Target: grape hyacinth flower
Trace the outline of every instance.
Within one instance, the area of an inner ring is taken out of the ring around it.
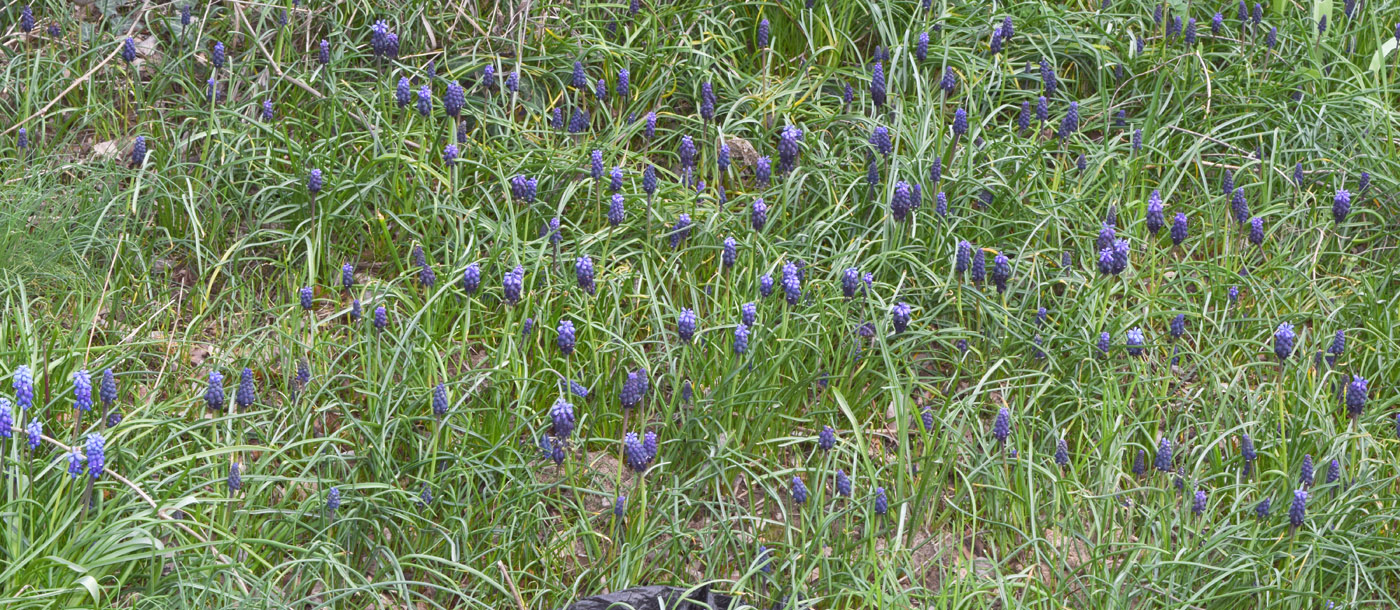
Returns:
[[[561,440],[567,440],[570,436],[575,427],[575,417],[573,405],[562,398],[558,398],[550,410],[550,414],[552,425],[552,432],[555,437]]]
[[[770,40],[770,25],[769,20],[765,18],[760,21],[757,33],[757,46],[761,49],[768,48]]]
[[[818,438],[818,447],[823,451],[830,451],[835,447],[836,439],[834,430],[830,425],[826,425],[819,433]]]
[[[1170,324],[1170,333],[1173,339],[1179,339],[1184,335],[1186,328],[1185,314],[1179,314],[1174,317]]]
[[[994,421],[992,430],[993,436],[1000,445],[1004,445],[1009,437],[1011,424],[1010,421],[1010,413],[1008,408],[1001,407]]]
[[[657,118],[655,112],[648,112],[645,118],[645,122],[644,135],[647,140],[651,140],[655,138]]]
[[[940,82],[940,87],[946,97],[951,97],[955,91],[958,82],[958,78],[952,67],[949,66],[945,68],[944,74]]]
[[[1328,353],[1327,360],[1329,366],[1335,366],[1336,358],[1344,353],[1346,343],[1345,330],[1338,330],[1335,335],[1333,341],[1326,352]]]
[[[209,373],[207,385],[204,396],[208,410],[221,412],[224,408],[225,400],[225,392],[223,386],[224,377],[216,370]]]
[[[1204,490],[1197,490],[1193,501],[1192,510],[1193,514],[1198,515],[1198,516],[1204,513],[1207,504],[1208,498],[1207,492]]]
[[[1247,434],[1243,434],[1241,441],[1241,456],[1244,461],[1243,475],[1249,476],[1252,470],[1253,462],[1257,459],[1257,455],[1254,444],[1251,437]]]
[[[333,514],[341,506],[342,496],[338,487],[331,487],[327,494],[326,506],[328,511]]]
[[[241,489],[242,481],[239,463],[235,462],[230,464],[226,481],[229,490],[231,494],[235,494]]]
[[[1150,233],[1155,236],[1163,228],[1165,220],[1164,217],[1162,199],[1158,190],[1153,190],[1150,196],[1146,216],[1146,225]]]
[[[0,397],[0,438],[8,439],[12,437],[12,430],[14,423],[13,409],[10,401],[6,398]]]
[[[588,130],[589,122],[589,116],[586,110],[576,107],[572,111],[568,127],[569,133],[576,134],[584,132]]]
[[[1113,247],[1107,247],[1100,250],[1098,261],[1098,269],[1102,275],[1107,275],[1113,274],[1115,267],[1115,257]]]
[[[773,290],[773,279],[770,274],[764,274],[760,279],[759,288],[761,297],[766,298],[772,294]]]
[[[725,269],[730,269],[737,263],[737,241],[731,236],[724,239],[721,262]]]
[[[872,147],[882,155],[888,157],[892,151],[892,142],[888,128],[881,126],[876,126],[872,131],[869,140]]]
[[[1250,227],[1248,237],[1249,242],[1257,246],[1262,245],[1264,239],[1263,222],[1260,217],[1256,216],[1250,219]]]
[[[1325,484],[1331,485],[1339,481],[1341,476],[1341,467],[1340,463],[1336,458],[1330,461],[1327,476],[1326,474]]]
[[[1231,286],[1228,291],[1227,296],[1230,303],[1233,304],[1237,302],[1239,294],[1239,290],[1237,286]]]
[[[1300,486],[1305,488],[1313,486],[1314,481],[1314,466],[1311,454],[1305,454],[1300,470]]]
[[[891,312],[894,328],[896,333],[902,333],[906,330],[911,319],[911,308],[906,302],[899,302],[893,306]]]
[[[94,480],[99,479],[105,470],[105,438],[99,433],[91,433],[86,438],[85,447],[86,459],[90,476]]]
[[[892,218],[897,222],[903,221],[906,217],[911,205],[910,201],[911,197],[910,187],[908,183],[903,181],[898,181],[895,186],[890,205]]]
[[[314,197],[324,188],[324,178],[321,170],[317,169],[311,169],[308,174],[307,185],[308,192]]]
[[[633,408],[640,404],[647,387],[648,382],[645,369],[637,371],[628,372],[620,393],[620,401],[623,408],[628,409]]]
[[[884,107],[886,100],[886,86],[884,70],[881,62],[877,61],[872,65],[872,72],[870,90],[872,100],[878,110]]]
[[[524,271],[522,266],[517,266],[511,271],[506,273],[503,279],[504,298],[509,304],[514,305],[518,303],[520,299],[523,286],[523,279]]]
[[[678,314],[677,330],[679,339],[684,343],[691,343],[695,335],[697,324],[697,318],[695,312],[689,308],[682,308]]]
[[[972,254],[972,245],[968,242],[964,240],[958,242],[955,257],[955,264],[954,269],[956,274],[959,275],[966,273],[969,268]]]
[[[1127,350],[1130,356],[1142,356],[1145,351],[1143,347],[1144,341],[1144,334],[1140,328],[1134,328],[1127,331]]]
[[[952,130],[955,137],[961,137],[965,135],[968,129],[968,122],[966,110],[960,107],[956,109],[952,125]]]
[[[678,247],[679,243],[687,238],[689,234],[691,225],[691,220],[689,215],[685,213],[681,213],[678,217],[676,224],[672,228],[670,234],[670,246],[674,249]]]
[[[799,278],[797,268],[792,262],[784,263],[782,270],[782,285],[785,295],[786,300],[790,306],[796,306],[800,300],[801,294],[801,279]]]
[[[575,267],[577,282],[580,288],[590,295],[595,294],[594,269],[590,256],[585,255],[576,259]]]
[[[583,64],[579,61],[575,61],[574,63],[571,83],[573,87],[582,91],[588,89],[588,80],[585,74]]]
[[[612,193],[618,193],[622,189],[624,176],[624,170],[619,166],[615,166],[609,173],[609,188]],[[601,162],[601,157],[599,157],[597,161]]]
[[[716,99],[711,82],[706,81],[701,84],[701,100],[699,106],[699,112],[703,120],[707,122],[711,121],[714,116]]]
[[[1188,221],[1185,214],[1178,212],[1175,217],[1170,233],[1174,246],[1180,246],[1188,236]]]
[[[469,295],[475,293],[480,284],[480,267],[478,263],[470,263],[464,270],[462,283],[464,291]]]
[[[1189,18],[1187,21],[1184,32],[1184,37],[1185,43],[1189,46],[1194,46],[1197,42],[1197,24],[1195,18]]]
[[[1358,180],[1358,193],[1363,193],[1368,190],[1371,182],[1371,177],[1369,173],[1365,171],[1361,171]]]
[[[560,350],[566,356],[571,355],[575,348],[576,342],[575,330],[572,322],[568,320],[561,320],[557,329],[557,344]]]
[[[1054,463],[1060,467],[1068,466],[1069,460],[1068,447],[1066,439],[1062,437],[1057,440],[1056,450],[1053,456]]]
[[[929,35],[926,31],[920,33],[918,37],[915,54],[916,58],[919,62],[927,61],[929,41]]]
[[[884,516],[889,510],[887,495],[885,489],[882,487],[877,487],[875,491],[873,505],[875,513]]]
[[[1219,36],[1223,29],[1223,16],[1220,12],[1216,12],[1212,17],[1211,26],[1211,31],[1213,36]]]
[[[444,109],[447,115],[455,119],[459,117],[462,109],[465,104],[465,96],[463,87],[455,80],[448,83],[443,100]],[[422,92],[430,91],[425,84],[423,88],[420,92],[420,103],[419,108],[424,117],[428,114],[423,111],[424,107],[423,102]]]
[[[1235,219],[1238,224],[1244,224],[1250,216],[1249,208],[1242,187],[1234,189],[1231,200],[1232,210]]]
[[[743,355],[747,350],[750,331],[748,325],[741,323],[735,327],[734,333],[733,350],[736,355]]]
[[[1102,355],[1107,356],[1110,348],[1111,335],[1106,331],[1100,333],[1099,339],[1096,345],[1097,348]]]
[[[694,167],[696,150],[695,146],[692,139],[689,135],[684,135],[681,140],[678,151],[682,170],[688,171]]]
[[[1062,141],[1078,130],[1079,124],[1078,102],[1071,102],[1067,113],[1062,121],[1057,135]]]
[[[1289,509],[1289,518],[1291,527],[1295,529],[1303,525],[1305,520],[1308,497],[1308,493],[1303,489],[1299,489],[1294,491],[1294,498]]]
[[[791,482],[791,491],[794,502],[799,505],[804,504],[808,499],[809,495],[809,491],[800,477],[794,476]]]
[[[239,385],[236,392],[235,401],[239,408],[245,410],[250,407],[256,402],[255,383],[253,373],[250,368],[245,367],[241,372]]]
[[[1338,189],[1335,195],[1332,209],[1332,213],[1335,223],[1339,225],[1343,223],[1350,212],[1351,208],[1351,194],[1345,188]]]
[[[624,456],[626,465],[635,472],[640,474],[646,469],[651,459],[645,446],[640,438],[633,432],[628,432],[624,437],[623,443],[624,447]]]
[[[752,301],[741,305],[741,317],[742,323],[746,326],[754,326],[756,319],[756,305]]]
[[[998,293],[1005,293],[1007,288],[1007,283],[1011,274],[1011,269],[1008,258],[1003,253],[998,253],[995,258],[992,273],[992,280],[997,289]]]
[[[31,419],[26,426],[26,442],[31,452],[36,451],[41,444],[42,436],[42,423],[36,419]]]
[[[439,383],[433,388],[432,392],[431,405],[434,416],[440,419],[444,417],[447,413],[449,408],[449,401],[446,389],[445,384]]]
[[[76,479],[82,473],[84,458],[76,449],[68,453],[69,461],[68,472],[71,478]]]
[[[620,193],[615,193],[612,196],[607,216],[610,226],[615,227],[621,223],[625,218],[624,196]]]
[[[979,248],[973,252],[970,274],[973,284],[979,286],[985,280],[986,274],[985,251]]]
[[[757,159],[755,167],[755,179],[757,183],[763,187],[767,187],[770,183],[771,177],[771,159],[767,156],[762,156]]]
[[[1274,351],[1281,363],[1289,358],[1294,348],[1294,344],[1296,337],[1293,325],[1284,321],[1278,327],[1274,335],[1275,342]]]
[[[1368,381],[1364,378],[1358,375],[1353,375],[1346,387],[1345,403],[1347,407],[1349,417],[1356,420],[1363,412],[1368,396]]]
[[[1171,472],[1172,458],[1172,446],[1170,440],[1162,436],[1159,440],[1159,445],[1154,460],[1154,467],[1159,471],[1166,473]]]
[[[134,141],[131,152],[131,166],[138,167],[142,165],[147,155],[147,145],[144,136],[137,136]]]
[[[301,308],[306,311],[311,311],[313,304],[313,290],[309,287],[303,287],[299,289],[299,299]]]
[[[72,378],[74,386],[74,407],[82,412],[90,411],[92,407],[92,389],[90,375],[86,368],[73,373]]]

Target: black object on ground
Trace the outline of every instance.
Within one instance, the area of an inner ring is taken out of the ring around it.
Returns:
[[[601,595],[581,599],[562,610],[736,610],[742,605],[737,598],[713,593],[707,585],[692,589],[666,586],[648,586],[636,587]]]

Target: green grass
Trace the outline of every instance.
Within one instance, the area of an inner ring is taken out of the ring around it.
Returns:
[[[55,1],[36,3],[34,36],[12,27],[0,42],[0,384],[7,398],[17,366],[34,369],[36,401],[0,444],[0,600],[6,608],[559,608],[581,597],[641,584],[716,585],[757,607],[888,608],[1250,608],[1393,607],[1400,597],[1397,403],[1400,297],[1396,187],[1400,187],[1398,7],[1365,1],[1350,20],[1339,3],[1273,3],[1261,28],[1242,33],[1232,5],[1168,4],[1198,22],[1199,44],[1165,43],[1147,2],[935,4],[930,16],[914,2],[650,3],[629,20],[626,3],[391,3],[363,1],[289,6],[290,25],[276,28],[279,4],[201,3],[184,31],[174,4],[129,2],[101,17]],[[69,478],[66,448],[77,443],[72,374],[115,370],[123,422],[110,430],[91,412],[77,425],[106,436],[108,475]],[[805,131],[797,169],[761,189],[738,151],[726,176],[715,165],[720,138],[741,138],[777,164],[778,132],[789,123]],[[1009,256],[1014,269],[1005,294],[953,274],[958,241]],[[536,448],[559,398],[572,400],[579,425],[558,468]],[[1047,57],[1061,80],[1044,130],[1016,133],[1019,107],[1043,94],[1037,63]],[[1122,276],[1098,275],[1095,241],[1110,209],[1133,254]],[[591,150],[625,171],[626,222],[608,227],[606,183],[588,179]],[[447,76],[465,82],[467,139],[453,168],[440,157],[455,132],[442,107]],[[257,378],[252,407],[211,413],[203,401],[209,371],[222,371],[230,406],[244,366]],[[1150,192],[1190,218],[1190,236],[1179,249],[1143,224]],[[759,278],[797,260],[807,263],[800,305],[758,296]],[[661,449],[644,477],[617,467],[624,432],[656,431]],[[1220,190],[1227,169],[1266,228],[1263,246],[1250,245]],[[630,70],[631,97],[600,102],[568,86],[575,60],[594,82]],[[394,104],[400,76],[421,87],[429,60],[437,64],[430,118]],[[888,126],[896,144],[872,196],[866,181],[867,140],[874,126]],[[1304,526],[1291,529],[1286,516],[1305,453],[1318,465]],[[548,111],[586,98],[592,130],[572,137],[548,126]],[[1351,422],[1333,389],[1353,373],[1371,380],[1365,413]],[[923,207],[896,224],[888,207],[898,180],[923,183]],[[642,408],[624,414],[618,399],[627,371],[645,368],[652,383]],[[402,43],[396,62],[370,56],[370,25],[385,18]],[[867,67],[878,46],[887,49],[888,107],[874,108]],[[1149,465],[1161,437],[1172,439],[1185,493]],[[520,73],[520,92],[486,91],[476,81],[485,65]],[[680,183],[681,136],[694,137],[702,194]],[[1283,321],[1297,326],[1297,351],[1282,368],[1273,354],[1273,330]],[[746,355],[731,351],[742,303],[759,304]],[[867,294],[843,299],[840,275],[849,266],[874,275]],[[214,40],[229,47],[214,104],[205,95]],[[128,66],[118,54],[127,30],[159,53]],[[520,303],[503,303],[502,274],[519,264],[526,271]],[[1017,33],[998,56],[988,52],[990,29],[1011,14]],[[578,289],[572,264],[586,254],[597,268],[597,295]],[[535,203],[511,201],[509,180],[520,173],[540,181]],[[674,328],[681,307],[699,314],[697,342],[681,344]],[[1063,141],[1052,136],[1071,100],[1079,103],[1081,130]],[[1341,329],[1348,346],[1333,368],[1311,363]],[[578,329],[577,351],[562,356],[553,330],[566,318]],[[1350,188],[1353,212],[1341,227],[1331,220],[1333,194]],[[697,101],[705,79],[718,96],[715,121],[701,121]],[[681,212],[694,219],[690,236],[673,250],[665,237]],[[409,253],[420,244],[438,282],[425,289]],[[36,418],[51,438],[31,454],[20,430]],[[909,331],[894,333],[889,311],[899,301],[914,309]],[[954,147],[950,126],[955,108],[966,108],[971,130]],[[482,289],[468,296],[460,282],[468,263],[482,267]],[[990,431],[1001,406],[1013,415],[1005,448]],[[749,227],[749,207],[760,196],[770,209],[762,232]],[[1243,475],[1240,435],[1253,437],[1260,460]],[[1146,357],[1126,356],[1125,334],[1144,330]],[[311,167],[323,170],[327,185],[313,203],[305,184]],[[641,171],[655,163],[660,186],[648,207]],[[430,393],[443,383],[450,413],[434,418]],[[143,166],[126,163],[136,135],[151,149]],[[853,498],[834,494],[836,469],[852,475]],[[772,22],[772,48],[754,49],[761,18]],[[1167,325],[1179,313],[1188,318],[1186,337],[1173,343]],[[928,61],[913,58],[918,32],[932,32]],[[722,242],[738,240],[736,267],[721,267]],[[557,216],[563,236],[556,250],[540,229]],[[823,425],[838,430],[835,451],[816,448]],[[950,99],[937,87],[946,67],[960,78]],[[231,494],[226,481],[231,464],[242,465],[242,490]],[[801,507],[790,496],[794,475],[812,491]],[[339,289],[343,263],[357,266],[353,291]],[[874,514],[875,487],[888,490],[890,513]],[[316,287],[312,311],[297,305],[299,287]],[[1066,468],[1051,461],[1058,438],[1070,447]],[[1112,334],[1110,357],[1096,357],[1099,331]],[[390,314],[384,332],[368,324],[377,305]],[[643,137],[646,112],[658,113],[657,138]],[[1342,464],[1342,482],[1323,483],[1331,459]],[[1190,511],[1195,490],[1209,491],[1204,514]],[[947,194],[949,217],[932,213],[937,190]],[[944,160],[942,185],[928,182],[933,158]],[[333,485],[345,499],[333,515],[324,504]],[[569,396],[566,379],[591,388],[589,399]],[[1131,473],[1137,451],[1146,450],[1149,474]],[[1271,519],[1253,518],[1260,499],[1273,498]],[[330,40],[331,64],[315,62],[320,39]],[[617,494],[629,497],[621,524],[611,514]],[[299,361],[312,371],[305,389],[293,382]],[[352,296],[363,302],[365,320],[349,322]],[[1222,36],[1209,33],[1214,10],[1226,14]],[[772,549],[772,573],[761,571],[759,545]],[[258,119],[263,99],[275,101],[275,120]],[[7,4],[4,23],[18,24],[20,4]],[[1320,39],[1310,15],[1330,14]],[[40,35],[56,19],[61,39]]]

